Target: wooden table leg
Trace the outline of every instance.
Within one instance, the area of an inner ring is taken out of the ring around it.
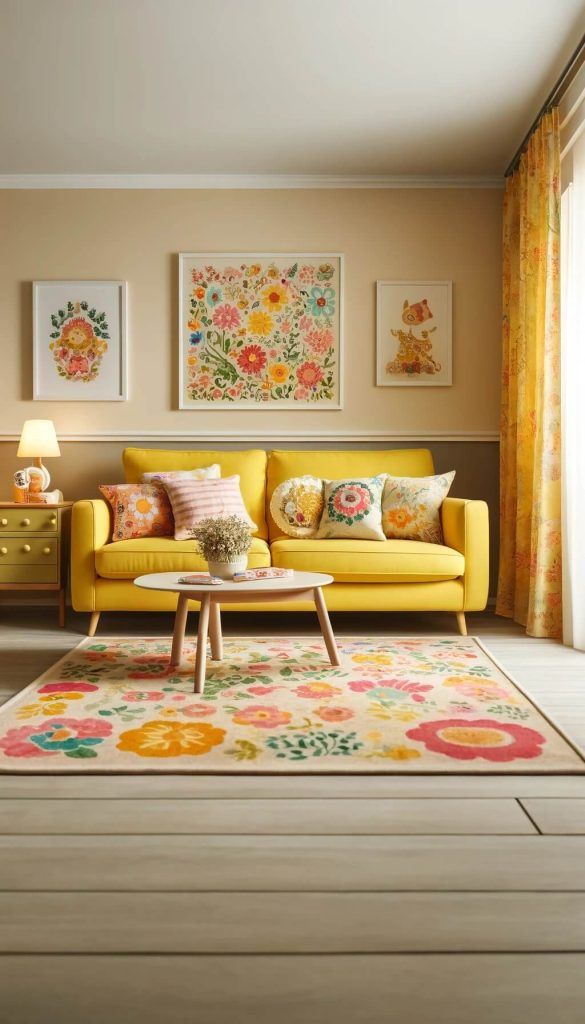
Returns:
[[[210,613],[210,594],[203,594],[201,597],[195,667],[194,693],[203,693],[205,681],[207,639]]]
[[[171,667],[176,667],[181,663],[188,612],[188,599],[185,594],[179,593],[175,618],[171,655],[170,662]]]
[[[210,599],[210,611],[209,630],[211,650],[211,656],[214,661],[221,661],[223,658],[223,643],[221,623],[220,604],[216,600]]]
[[[336,667],[340,665],[339,655],[335,639],[321,588],[318,587],[313,590],[315,604],[322,633],[330,660],[332,666]]]
[[[66,624],[66,593],[63,587],[59,592],[59,627],[64,628]]]

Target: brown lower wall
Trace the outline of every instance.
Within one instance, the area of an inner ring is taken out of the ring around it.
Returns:
[[[442,441],[438,442],[421,440],[420,442],[366,443],[321,443],[317,445],[306,442],[280,443],[273,447],[296,449],[330,448],[377,449],[424,446],[430,448],[433,453],[436,471],[441,473],[455,468],[457,474],[451,492],[453,496],[482,499],[488,502],[490,513],[491,569],[490,593],[495,595],[498,549],[498,470],[499,446],[497,442]],[[62,458],[47,460],[47,466],[52,475],[52,486],[61,488],[66,499],[75,500],[87,497],[99,497],[98,484],[123,481],[121,457],[126,442],[122,441],[80,442],[60,442]],[[0,498],[10,499],[13,472],[26,463],[16,458],[16,442],[0,442]],[[143,447],[185,449],[242,449],[254,447],[271,447],[264,442],[240,444],[235,443],[173,442],[146,442]],[[132,440],[131,445],[139,446],[140,442]],[[10,595],[6,595],[3,601],[10,600]]]

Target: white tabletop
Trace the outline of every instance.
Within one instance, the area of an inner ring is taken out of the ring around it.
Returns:
[[[221,585],[179,584],[178,579],[189,574],[189,570],[182,572],[170,572],[142,575],[134,580],[135,585],[145,589],[182,593],[210,593],[217,597],[224,593],[245,595],[250,592],[291,592],[311,589],[324,586],[333,582],[333,577],[327,574],[308,572],[294,572],[293,577],[278,577],[237,583],[231,580],[222,581]]]

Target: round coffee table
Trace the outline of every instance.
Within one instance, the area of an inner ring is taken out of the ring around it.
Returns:
[[[237,583],[230,581],[222,581],[221,585],[196,586],[181,584],[177,581],[188,573],[167,572],[143,575],[134,580],[134,584],[144,589],[175,592],[178,596],[171,655],[171,666],[177,666],[181,660],[188,612],[188,600],[200,601],[200,606],[195,668],[194,692],[203,693],[204,689],[206,662],[206,641],[209,632],[212,660],[221,660],[223,655],[220,609],[221,605],[255,602],[274,603],[290,600],[298,601],[307,600],[314,602],[327,651],[332,666],[340,666],[339,654],[321,588],[333,582],[333,577],[325,574],[308,572],[295,572],[293,576]]]

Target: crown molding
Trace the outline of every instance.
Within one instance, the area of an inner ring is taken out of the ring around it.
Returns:
[[[504,176],[415,176],[371,175],[245,174],[0,174],[0,189],[184,189],[188,190],[201,189],[213,190],[228,189],[400,189],[408,188],[439,189],[471,188],[476,189],[502,189],[504,184]]]
[[[348,443],[425,442],[499,442],[499,433],[495,431],[432,431],[414,432],[402,431],[386,432],[364,431],[321,431],[316,429],[312,431],[273,431],[235,430],[227,431],[205,430],[198,433],[181,431],[106,431],[82,433],[65,433],[58,431],[59,442],[189,442],[198,446],[210,443],[228,443],[235,442],[254,443],[299,442],[304,444],[325,443]],[[0,434],[0,442],[19,442],[20,432]]]

